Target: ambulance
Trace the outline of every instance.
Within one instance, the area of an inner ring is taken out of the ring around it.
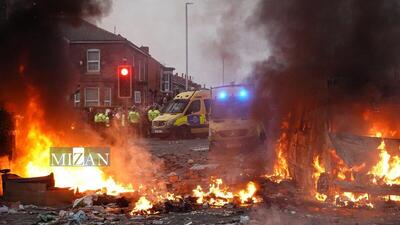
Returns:
[[[152,133],[154,136],[163,138],[170,137],[178,138],[201,137],[207,137],[209,132],[208,129],[208,115],[210,111],[211,99],[210,90],[197,90],[195,91],[191,91],[183,92],[175,96],[173,100],[162,110],[162,114],[152,121]]]

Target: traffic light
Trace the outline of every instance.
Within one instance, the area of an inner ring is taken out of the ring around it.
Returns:
[[[132,96],[132,66],[130,65],[119,65],[118,68],[117,72],[118,78],[118,97],[123,98],[131,98]]]

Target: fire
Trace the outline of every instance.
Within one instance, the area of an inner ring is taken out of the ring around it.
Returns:
[[[259,202],[259,200],[258,198],[254,196],[257,190],[257,188],[254,182],[249,182],[247,185],[246,190],[241,190],[238,194],[242,205],[243,204],[244,204],[250,201],[251,201],[255,203]]]
[[[335,195],[335,198],[337,203],[335,204],[342,204],[345,206],[359,207],[363,207],[365,206],[371,208],[373,208],[374,207],[372,203],[370,203],[368,194],[367,193],[359,194],[355,194],[351,192],[343,192],[343,193]]]
[[[153,208],[153,204],[144,196],[143,196],[139,198],[139,199],[135,204],[135,205],[134,209],[130,212],[131,215],[140,214],[149,214],[154,213],[150,210]]]
[[[325,169],[321,163],[320,164],[319,156],[316,156],[314,159],[313,164],[315,173],[312,175],[313,180],[314,178],[315,197],[318,201],[320,201],[324,202],[327,198],[328,197],[324,194],[318,192],[317,190],[317,186],[318,180],[321,174],[324,173],[325,173]]]
[[[398,156],[392,156],[387,152],[386,147],[384,140],[382,140],[380,145],[379,145],[377,149],[380,150],[379,159],[378,163],[374,166],[368,174],[374,175],[373,176],[373,183],[383,183],[388,185],[399,184],[400,184],[400,157]]]
[[[48,130],[44,131],[44,114],[39,105],[36,97],[32,97],[28,105],[27,113],[18,119],[16,125],[16,132],[17,156],[12,168],[16,173],[26,177],[45,176],[52,172],[54,175],[56,187],[69,187],[79,189],[79,191],[96,190],[101,190],[110,195],[117,195],[123,192],[134,192],[132,185],[123,185],[116,182],[112,177],[108,176],[98,167],[50,167],[49,159],[50,151],[50,147],[55,146],[68,146],[68,143],[63,143],[57,134]]]
[[[327,195],[323,194],[317,192],[315,195],[315,197],[318,201],[325,202],[327,198]]]
[[[233,201],[234,196],[232,192],[229,192],[227,187],[223,186],[223,182],[222,179],[216,179],[209,187],[209,191],[207,192],[203,192],[202,188],[199,184],[193,191],[193,196],[197,198],[197,204],[202,204],[206,202],[210,205],[215,206],[223,206]]]
[[[229,190],[227,186],[223,185],[222,179],[216,179],[209,185],[209,189],[206,193],[199,184],[193,191],[193,197],[197,198],[196,203],[198,204],[202,204],[206,203],[211,206],[220,207],[233,202],[235,198],[239,199],[241,204],[245,204],[250,202],[257,203],[261,201],[260,199],[255,196],[256,192],[257,192],[257,188],[254,182],[248,182],[246,189],[240,191],[235,194]]]
[[[283,180],[290,180],[291,178],[289,171],[288,163],[287,160],[287,156],[284,152],[288,150],[288,145],[287,134],[285,130],[288,129],[288,122],[284,122],[281,128],[282,132],[281,137],[280,137],[276,146],[276,158],[272,175],[266,175],[265,177],[275,182],[279,183]]]

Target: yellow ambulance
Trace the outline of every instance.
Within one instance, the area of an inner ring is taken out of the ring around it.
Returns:
[[[183,92],[175,96],[175,98],[165,106],[162,112],[163,113],[152,121],[152,134],[157,137],[164,137],[187,138],[197,136],[208,137],[208,115],[210,111],[211,99],[211,95],[209,90],[198,90],[192,91]]]

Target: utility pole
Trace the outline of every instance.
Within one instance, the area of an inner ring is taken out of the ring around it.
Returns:
[[[188,84],[188,75],[189,77],[188,72],[189,74],[188,69],[188,5],[192,4],[194,3],[186,2],[185,5],[186,21],[186,72],[185,87],[187,91],[189,89]]]

